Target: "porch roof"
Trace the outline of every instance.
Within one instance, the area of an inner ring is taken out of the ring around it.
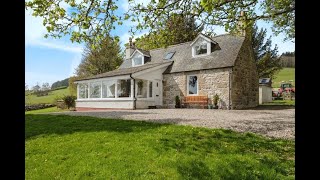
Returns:
[[[160,67],[164,67],[161,65],[168,65],[168,66],[172,64],[174,62],[170,61],[165,61],[167,62],[153,63],[147,63],[141,66],[126,68],[118,69],[104,73],[93,76],[80,79],[75,81],[75,82],[79,82],[84,80],[97,79],[101,78],[110,77],[118,76],[127,75],[135,73],[142,71],[159,66]]]

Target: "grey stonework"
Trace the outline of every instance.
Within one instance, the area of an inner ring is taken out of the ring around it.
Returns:
[[[255,62],[251,45],[250,38],[246,37],[240,49],[234,65],[233,67],[216,69],[192,71],[166,74],[163,74],[163,108],[175,108],[175,96],[182,98],[187,95],[187,75],[198,75],[198,95],[205,95],[209,97],[209,104],[211,104],[212,95],[218,94],[220,98],[219,104],[219,108],[224,109],[244,109],[258,106],[259,90],[259,81]]]
[[[197,75],[198,79],[198,95],[205,96],[209,96],[209,104],[211,103],[211,99],[213,95],[218,94],[220,98],[219,107],[223,109],[227,109],[229,104],[229,74],[232,68],[224,68],[220,69],[216,69],[195,71],[178,73],[166,74],[163,75],[163,108],[175,108],[175,96],[182,98],[187,95],[187,75]]]
[[[241,48],[239,52],[233,68],[232,74],[231,97],[232,101],[231,108],[234,109],[244,109],[258,106],[259,101],[259,80],[255,62],[253,54],[253,50],[251,44],[250,38],[248,35],[245,39]]]

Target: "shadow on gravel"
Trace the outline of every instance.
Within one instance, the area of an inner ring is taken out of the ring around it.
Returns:
[[[257,106],[258,107],[247,109],[250,110],[280,110],[291,109],[295,109],[295,106],[291,105],[261,105]]]

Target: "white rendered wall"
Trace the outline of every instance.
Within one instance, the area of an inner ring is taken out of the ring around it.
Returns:
[[[95,108],[109,108],[114,109],[112,108],[119,109],[133,109],[133,100],[86,100],[84,101],[80,100],[76,100],[76,107]]]

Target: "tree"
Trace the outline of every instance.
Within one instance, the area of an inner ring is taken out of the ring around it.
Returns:
[[[33,92],[37,92],[40,91],[41,88],[38,83],[36,85],[32,87]]]
[[[160,27],[164,27],[163,21],[168,19],[176,13],[193,16],[192,17],[200,21],[200,27],[210,28],[211,25],[221,25],[225,27],[227,31],[234,29],[239,16],[240,11],[247,11],[249,21],[261,20],[273,22],[273,30],[275,34],[282,32],[286,34],[288,39],[293,39],[295,36],[295,0],[266,0],[262,1],[254,0],[203,0],[199,1],[189,0],[160,0],[158,1],[152,0],[146,5],[129,0],[130,6],[129,11],[125,13],[121,13],[117,12],[118,7],[116,4],[117,0],[114,1],[110,0],[103,1],[97,0],[81,0],[77,1],[73,0],[33,0],[25,3],[26,9],[34,10],[32,16],[39,16],[43,18],[43,24],[47,29],[46,37],[50,36],[59,38],[65,35],[70,35],[71,42],[89,42],[94,45],[98,42],[117,25],[122,25],[125,19],[139,23],[130,31],[133,33],[137,30],[148,29],[152,32],[156,32]],[[258,9],[261,11],[254,11]]]
[[[66,78],[66,79],[59,81],[54,82],[51,86],[51,89],[55,89],[61,87],[68,87],[69,83],[68,84],[69,78]]]
[[[91,44],[87,43],[83,53],[82,61],[81,62],[76,70],[76,74],[80,77],[90,76],[99,74],[113,70],[117,68],[121,65],[122,61],[121,49],[120,48],[119,41],[115,39],[108,36],[102,40],[96,48],[92,48]]]
[[[261,28],[260,31],[257,26],[258,25],[254,25],[252,29],[252,46],[254,53],[254,57],[256,61],[257,70],[259,75],[259,78],[273,78],[274,74],[280,70],[282,69],[280,62],[278,55],[277,56],[278,51],[277,44],[272,50],[271,46],[272,46],[271,36],[267,39],[265,41],[266,35],[266,29]]]
[[[28,86],[25,82],[25,91],[26,91],[30,90],[28,88]]]
[[[295,51],[291,52],[286,52],[282,53],[282,56],[287,56],[294,57],[295,55]]]
[[[41,89],[41,91],[49,91],[50,89],[50,87],[49,83],[43,83]]]
[[[197,28],[197,25],[194,18],[185,17],[181,14],[175,14],[175,15],[171,17],[172,18],[166,20],[165,26],[162,30],[161,28],[157,33],[153,33],[140,37],[142,38],[137,38],[135,44],[137,47],[142,49],[147,50],[158,48],[167,47],[167,46],[181,43],[189,41],[191,41],[204,29],[200,28]]]
[[[77,87],[75,83],[74,82],[78,79],[80,78],[76,76],[73,76],[69,78],[69,89],[70,95],[76,96],[77,94]]]

